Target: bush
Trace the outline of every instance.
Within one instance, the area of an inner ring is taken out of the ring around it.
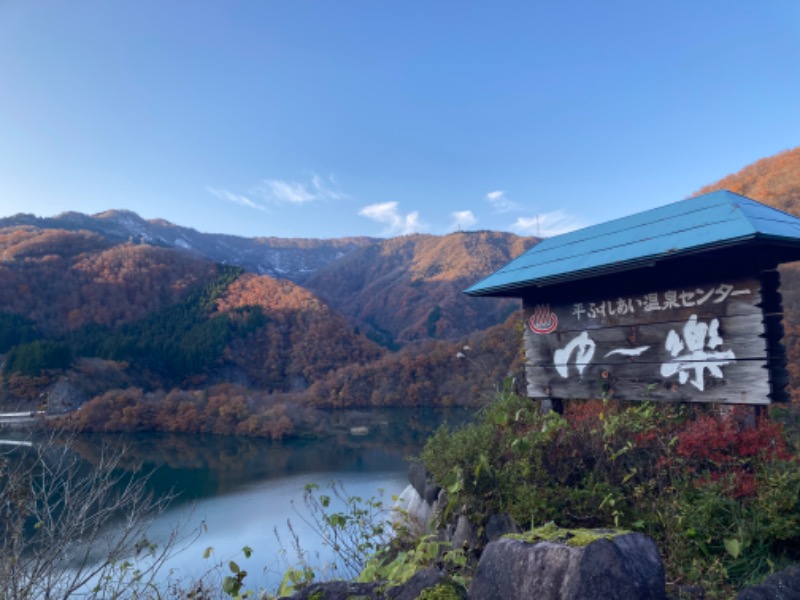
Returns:
[[[147,488],[149,475],[132,476],[121,468],[126,449],[104,449],[94,465],[88,466],[73,449],[71,439],[54,437],[37,442],[23,442],[9,450],[0,450],[0,589],[3,597],[23,600],[37,598],[64,599],[78,595],[93,598],[149,597],[164,578],[159,575],[166,562],[200,531],[194,531],[185,538],[176,526],[162,545],[158,547],[148,540],[147,533],[152,520],[167,508],[171,497],[154,498]]]
[[[713,407],[614,403],[606,401],[568,403],[563,416],[553,413],[542,415],[536,402],[505,391],[472,424],[457,430],[440,429],[428,442],[421,457],[436,481],[449,491],[449,509],[465,507],[476,522],[495,512],[508,512],[519,522],[533,527],[553,520],[563,527],[621,527],[649,534],[659,544],[670,580],[712,585],[709,593],[724,593],[760,578],[792,559],[800,558],[800,466],[795,458],[797,435],[788,435],[776,418],[761,418],[753,429],[740,426],[743,417],[736,408],[721,416]]]

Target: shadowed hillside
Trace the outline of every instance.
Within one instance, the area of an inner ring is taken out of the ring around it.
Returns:
[[[522,238],[509,233],[481,231],[454,233],[446,236],[412,235],[389,239],[375,245],[355,251],[322,269],[307,280],[305,285],[341,312],[349,317],[373,339],[390,347],[432,338],[454,340],[502,322],[519,305],[519,301],[507,299],[470,298],[462,293],[466,287],[499,268],[534,244],[535,238]]]

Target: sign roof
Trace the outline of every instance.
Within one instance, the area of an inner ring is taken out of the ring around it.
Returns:
[[[721,190],[543,240],[496,272],[464,291],[472,296],[513,295],[513,289],[535,286],[544,286],[629,270],[694,253],[757,242],[800,250],[800,218],[726,190]]]

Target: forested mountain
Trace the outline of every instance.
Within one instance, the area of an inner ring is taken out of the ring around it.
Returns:
[[[385,350],[365,337],[355,333],[344,318],[308,291],[286,280],[277,280],[269,277],[244,274],[231,284],[217,301],[217,309],[223,315],[260,308],[265,316],[264,324],[243,338],[233,340],[225,350],[224,360],[237,369],[249,386],[267,390],[284,392],[304,390],[310,383],[321,380],[332,371],[349,364],[362,364],[373,361],[385,354]],[[226,374],[226,379],[242,380],[241,377],[230,377],[230,369]]]
[[[141,318],[175,302],[189,290],[210,280],[216,270],[212,263],[196,260],[182,253],[146,245],[123,244],[115,245],[99,235],[85,231],[44,230],[33,227],[7,227],[0,230],[0,311],[22,316],[32,321],[43,334],[61,334],[91,323],[110,327]]]
[[[378,359],[386,350],[354,332],[348,322],[310,292],[289,281],[243,273],[240,268],[220,266],[171,249],[131,243],[115,244],[92,232],[45,229],[25,226],[0,229],[0,354],[4,377],[2,395],[6,405],[36,401],[64,374],[78,395],[89,396],[117,387],[137,386],[148,389],[203,385],[228,380],[271,393],[303,389],[332,370],[354,362]]]
[[[308,412],[315,407],[468,403],[505,375],[520,345],[507,342],[521,331],[515,322],[494,328],[503,334],[478,332],[488,325],[500,323],[515,303],[489,300],[479,314],[460,290],[501,265],[532,242],[512,235],[483,232],[445,236],[411,236],[375,243],[339,258],[344,269],[327,271],[315,284],[322,290],[325,277],[335,283],[328,296],[357,308],[369,307],[372,294],[384,310],[343,316],[312,291],[292,282],[213,263],[185,251],[80,229],[18,225],[0,228],[0,363],[2,367],[1,410],[30,410],[45,405],[50,412],[72,411],[72,424],[83,429],[160,429],[279,436],[316,427]],[[410,347],[391,354],[386,348],[414,341]],[[491,356],[483,351],[490,339],[495,340]],[[458,343],[436,340],[462,336]],[[472,348],[464,351],[466,335]]]
[[[468,297],[462,293],[466,287],[502,266],[534,244],[535,238],[523,238],[509,233],[486,231],[453,233],[445,236],[411,235],[394,238],[352,252],[315,273],[305,282],[306,286],[350,318],[371,337],[390,347],[432,338],[454,340],[501,322],[520,305],[518,300]]]
[[[333,239],[302,239],[267,237],[248,238],[230,235],[202,233],[190,228],[182,227],[161,219],[145,220],[133,212],[125,210],[110,210],[94,215],[87,215],[75,212],[67,212],[51,218],[39,218],[30,214],[20,214],[0,219],[0,228],[19,226],[30,226],[43,229],[94,232],[113,243],[130,242],[179,249],[214,262],[239,266],[248,271],[301,282],[318,269],[356,249],[371,245],[378,240],[365,237],[357,237]]]
[[[725,189],[741,194],[800,217],[800,146],[760,160],[699,190],[694,195]],[[793,401],[800,401],[800,263],[792,263],[781,266],[781,293],[783,298],[785,335],[784,342],[789,358],[790,383],[789,388]]]
[[[0,409],[30,409],[46,404],[50,412],[68,411],[71,424],[79,429],[201,431],[280,437],[319,431],[324,419],[316,412],[318,408],[475,403],[508,376],[523,390],[522,323],[518,301],[469,298],[461,291],[532,246],[537,240],[494,231],[460,232],[444,236],[412,235],[384,240],[353,238],[346,240],[259,240],[202,234],[161,221],[145,221],[123,210],[89,216],[69,213],[48,220],[22,215],[0,220]],[[762,160],[698,192],[724,187],[791,212],[800,211],[800,147]],[[786,333],[794,399],[800,399],[800,269],[797,264],[782,267]],[[208,261],[214,247],[226,264]],[[282,273],[287,276],[278,279],[263,272]]]
[[[793,214],[800,214],[800,146],[757,161],[735,173],[727,176],[716,182],[702,188],[693,195],[702,194],[717,190],[724,189],[752,198]]]
[[[519,254],[536,242],[534,238],[522,238],[509,233],[484,231],[454,233],[446,236],[412,235],[384,240],[361,237],[325,240],[315,239],[254,238],[202,233],[161,220],[146,220],[129,211],[113,210],[89,216],[71,211],[48,219],[22,214],[0,219],[0,231],[38,231],[37,236],[54,240],[68,232],[79,233],[109,247],[124,244],[128,247],[180,249],[185,254],[223,264],[239,266],[250,272],[301,283],[326,301],[372,339],[394,350],[408,342],[431,338],[454,339],[501,322],[519,304],[512,300],[472,299],[463,296],[462,290]]]

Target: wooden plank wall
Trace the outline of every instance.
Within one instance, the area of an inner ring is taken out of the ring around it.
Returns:
[[[774,276],[766,274],[759,278],[742,278],[681,287],[646,289],[642,293],[617,296],[610,289],[606,295],[590,296],[551,306],[530,298],[524,298],[526,321],[525,343],[527,363],[528,395],[535,398],[608,398],[636,400],[766,404],[782,395],[784,385],[776,377],[770,386],[770,367],[777,373],[785,362],[785,353],[781,357],[780,298]]]

